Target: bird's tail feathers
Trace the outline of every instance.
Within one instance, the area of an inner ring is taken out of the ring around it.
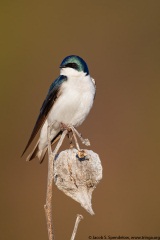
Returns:
[[[28,156],[26,160],[26,161],[30,161],[36,157],[38,157],[40,163],[42,163],[45,157],[47,150],[48,146],[44,147],[46,148],[40,149],[39,148],[39,140],[38,140],[34,148],[30,154]],[[61,131],[55,136],[56,137],[52,139],[51,144],[52,145],[56,143],[60,138],[62,133],[62,131]]]
[[[47,147],[42,150],[40,150],[38,146],[39,142],[39,140],[38,140],[34,148],[30,154],[28,156],[26,160],[26,161],[30,161],[36,157],[38,157],[40,163],[42,163],[46,153]]]

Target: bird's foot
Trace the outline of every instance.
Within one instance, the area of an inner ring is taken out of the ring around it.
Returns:
[[[82,143],[83,144],[87,146],[90,146],[90,141],[88,139],[84,139],[82,136],[82,134],[77,131],[76,128],[75,128],[72,126],[69,127],[73,130],[71,131],[76,133],[75,134],[78,136]]]
[[[71,125],[67,125],[63,123],[62,122],[60,126],[62,131],[67,130],[70,141],[70,148],[73,148],[72,139],[73,138],[74,138],[76,145],[76,146],[79,152],[80,151],[81,151],[78,143],[76,135],[78,136],[82,143],[83,144],[87,146],[90,146],[90,141],[88,139],[84,139],[82,136],[82,134],[77,131],[75,127]],[[71,137],[70,138],[70,133],[72,133]]]
[[[60,125],[60,127],[62,131],[67,130],[69,134],[71,131],[72,131],[69,125],[67,125],[61,122]]]
[[[74,145],[72,140],[73,138],[73,133],[71,128],[70,125],[67,125],[61,122],[60,127],[62,131],[67,130],[67,135],[69,139],[70,145],[70,149],[73,149]]]

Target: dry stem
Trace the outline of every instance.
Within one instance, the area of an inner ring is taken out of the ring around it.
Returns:
[[[50,139],[50,127],[48,124],[48,133],[47,131],[48,137],[48,174],[47,187],[46,200],[46,204],[44,206],[46,217],[48,233],[48,236],[49,240],[53,240],[55,239],[54,236],[53,222],[52,215],[52,192],[53,174],[53,165],[54,155],[52,153]]]
[[[83,218],[83,216],[79,214],[77,214],[77,216],[75,224],[71,238],[71,240],[74,240],[76,235],[79,223]]]
[[[56,154],[58,151],[67,133],[67,130],[66,130],[63,132],[61,137],[53,153],[52,152],[51,146],[50,131],[50,126],[48,126],[48,133],[47,131],[48,137],[48,173],[47,188],[46,199],[46,203],[44,206],[46,217],[48,233],[48,236],[49,240],[53,240],[55,239],[54,234],[53,222],[52,211],[52,195],[53,177],[54,159]]]

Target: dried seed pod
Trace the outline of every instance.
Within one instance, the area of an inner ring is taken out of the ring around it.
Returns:
[[[66,194],[78,202],[92,215],[94,214],[92,207],[91,201],[92,197],[92,193],[96,186],[102,178],[102,169],[101,162],[98,155],[91,150],[85,150],[84,158],[79,158],[80,155],[77,149],[70,149],[63,151],[59,154],[54,162],[54,181],[57,187],[61,190]]]

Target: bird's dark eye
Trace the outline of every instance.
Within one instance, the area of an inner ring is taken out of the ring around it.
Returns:
[[[69,63],[65,65],[65,67],[69,67],[74,69],[78,69],[78,65],[75,63]]]

